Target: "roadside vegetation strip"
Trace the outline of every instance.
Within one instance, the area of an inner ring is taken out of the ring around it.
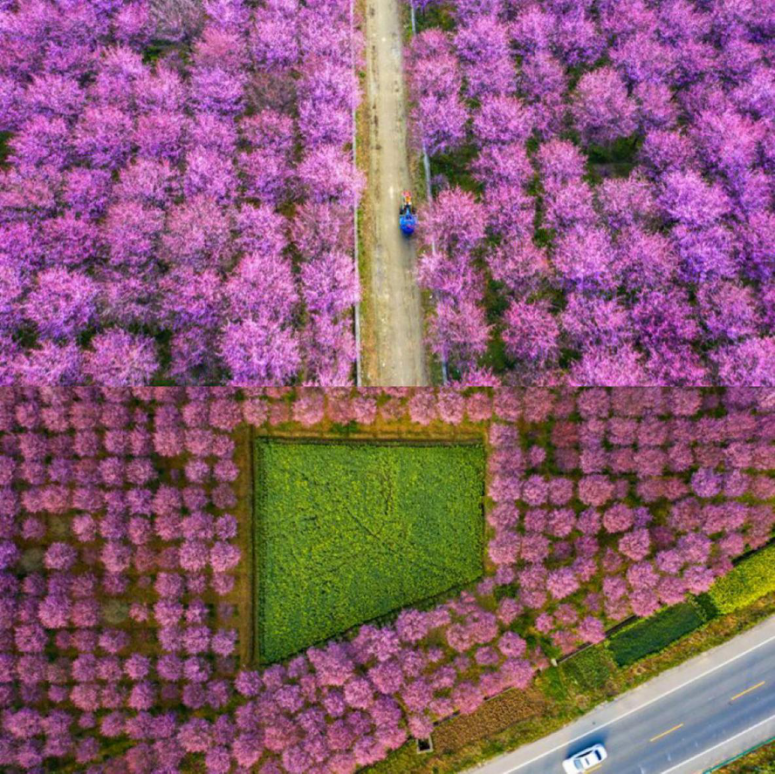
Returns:
[[[616,666],[608,649],[601,645],[597,645],[588,648],[577,655],[561,663],[558,667],[558,671],[564,682],[578,692],[603,689],[609,682]]]
[[[649,618],[640,620],[631,626],[619,632],[607,643],[618,666],[623,667],[628,666],[646,656],[660,651],[670,644],[703,625],[707,619],[695,601],[690,601],[666,608]]]
[[[744,559],[729,573],[718,580],[707,594],[721,612],[730,612],[747,605],[754,601],[764,594],[775,591],[775,545],[771,545],[763,550]]]
[[[548,734],[604,700],[609,699],[664,671],[678,665],[698,652],[722,644],[711,635],[703,637],[702,627],[720,614],[712,602],[714,590],[725,580],[721,577],[709,592],[675,606],[665,608],[654,616],[639,620],[618,631],[610,640],[585,649],[540,674],[535,683],[548,700],[544,707],[522,701],[511,714],[512,722],[505,731],[502,723],[507,714],[494,715],[488,705],[498,701],[497,697],[471,716],[452,718],[434,731],[435,751],[459,756],[478,742],[470,737],[472,727],[486,748],[492,742],[492,750],[475,758],[478,763]],[[754,618],[742,628],[748,628],[769,614],[775,614],[775,598],[765,590],[757,594],[744,584],[734,585],[749,600],[747,608]],[[374,773],[457,771],[474,764],[465,760],[448,768],[438,768],[435,756],[433,768],[414,767],[402,755],[400,767],[394,769],[386,765],[374,767]],[[749,580],[756,576],[745,566],[762,556],[754,567],[771,562],[774,546],[767,546],[759,552],[744,558],[733,571]],[[722,616],[717,625],[733,624],[738,616],[745,617],[746,607],[738,604],[730,614]],[[770,769],[741,769],[739,774],[770,774],[775,771],[774,762]],[[534,723],[537,732],[528,738],[521,738],[521,726],[532,727]],[[515,743],[504,746],[496,736],[510,732]],[[656,663],[657,655],[662,662],[655,671],[643,671],[649,664],[649,656]],[[676,726],[650,741],[657,741],[666,735],[679,730],[681,726]],[[682,653],[676,658],[664,660],[664,656],[680,649]],[[732,698],[737,699],[762,686],[756,685]],[[735,625],[730,628],[730,637],[741,632]],[[524,715],[532,707],[534,721]],[[544,733],[540,733],[540,723],[546,722]],[[400,758],[398,752],[387,761]],[[626,675],[633,670],[634,681]]]
[[[361,306],[363,292],[361,270],[361,238],[360,227],[362,200],[362,193],[354,188],[352,192],[353,242],[353,270],[355,278],[356,296],[353,300],[353,327],[355,355],[354,360],[355,384],[359,389],[363,383],[363,352]],[[360,50],[364,45],[363,31],[360,27],[358,17],[358,0],[350,0],[350,44],[352,59],[351,64],[353,73],[360,82],[362,71],[359,67]],[[360,147],[358,142],[359,126],[359,114],[364,105],[362,99],[355,99],[351,108],[352,118],[352,151],[353,180],[358,180],[360,175],[359,158]]]
[[[451,774],[476,768],[490,759],[547,736],[574,721],[597,705],[635,688],[653,678],[725,642],[775,615],[775,592],[758,600],[749,606],[711,620],[708,624],[669,646],[659,653],[653,654],[626,668],[619,668],[611,661],[610,678],[602,688],[582,687],[567,678],[564,669],[572,660],[563,663],[558,667],[545,670],[536,677],[535,686],[548,698],[545,707],[530,718],[518,718],[504,730],[494,725],[479,740],[441,754],[418,756],[413,744],[406,745],[381,762],[366,769],[369,774]],[[473,716],[453,718],[445,725],[445,733],[452,739],[454,733],[446,728],[461,723],[467,724],[475,720],[478,712]],[[733,770],[728,774],[775,774],[775,765],[771,769]],[[584,652],[603,650],[599,645]]]
[[[733,758],[707,770],[704,774],[775,774],[775,738],[772,738],[748,750]]]
[[[259,589],[258,634],[261,661],[273,662],[367,621],[387,615],[409,604],[419,604],[473,581],[483,573],[484,530],[483,509],[485,451],[481,445],[414,445],[341,442],[258,441],[256,449],[256,545]]]
[[[371,262],[373,258],[373,214],[371,210],[369,196],[365,195],[360,198],[357,214],[357,243],[356,247],[360,296],[358,315],[360,330],[359,362],[360,370],[360,386],[371,384],[371,378],[376,350],[373,311],[370,301],[372,293]],[[368,97],[368,75],[365,67],[359,67],[358,72],[359,87],[363,96],[356,112],[356,152],[355,157],[358,170],[368,185],[371,153],[370,118],[370,101]],[[365,21],[367,10],[366,0],[356,0],[355,12],[363,27],[362,32],[365,41]]]
[[[446,723],[441,724],[433,735],[434,750],[440,753],[454,752],[467,745],[485,738],[494,733],[503,730],[519,721],[538,716],[547,711],[549,705],[546,697],[536,686],[524,690],[512,689],[485,702],[481,709],[472,715],[461,715]]]

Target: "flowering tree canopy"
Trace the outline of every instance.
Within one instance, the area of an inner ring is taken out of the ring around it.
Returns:
[[[239,0],[172,0],[35,5],[0,3],[0,130],[3,140],[0,177],[0,382],[29,384],[74,382],[113,385],[156,383],[351,383],[355,355],[350,328],[359,289],[353,287],[353,209],[364,186],[350,152],[352,115],[361,97],[352,64],[361,46],[360,32],[351,23],[348,3],[332,0],[302,8],[294,1],[271,2],[254,10]],[[325,256],[313,255],[306,242],[294,242],[292,232],[303,236],[307,205],[318,207],[321,219],[333,220],[344,206],[351,215],[345,226],[327,234]],[[228,288],[240,286],[233,303]]]
[[[636,385],[773,385],[771,345],[775,267],[774,156],[770,27],[760,11],[733,16],[718,2],[648,8],[635,1],[597,7],[587,2],[414,1],[420,16],[436,5],[446,12],[429,13],[408,51],[408,72],[414,104],[411,120],[414,135],[430,156],[434,201],[420,267],[421,282],[434,297],[428,328],[432,349],[448,359],[452,375],[464,383],[495,373],[504,383]],[[452,310],[469,310],[470,326],[442,324]],[[464,219],[486,226],[484,235],[457,230]],[[461,278],[453,290],[440,277]],[[457,225],[445,214],[454,201]],[[431,26],[444,18],[444,29]]]

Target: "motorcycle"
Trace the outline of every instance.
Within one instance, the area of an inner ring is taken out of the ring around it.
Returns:
[[[416,213],[416,209],[413,204],[412,196],[410,192],[403,192],[402,204],[399,211],[399,223],[401,231],[405,236],[410,237],[414,235],[418,224]]]

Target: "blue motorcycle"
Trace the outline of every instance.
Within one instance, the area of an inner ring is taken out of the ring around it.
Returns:
[[[402,205],[399,211],[399,220],[400,228],[403,234],[408,237],[414,236],[418,223],[416,214],[416,210],[413,204],[412,196],[410,192],[403,192],[403,198]]]

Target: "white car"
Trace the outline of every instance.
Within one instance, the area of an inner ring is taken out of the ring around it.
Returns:
[[[608,757],[605,747],[601,744],[595,744],[595,745],[574,755],[563,762],[563,767],[566,774],[578,774],[581,772],[586,772],[602,763]]]

